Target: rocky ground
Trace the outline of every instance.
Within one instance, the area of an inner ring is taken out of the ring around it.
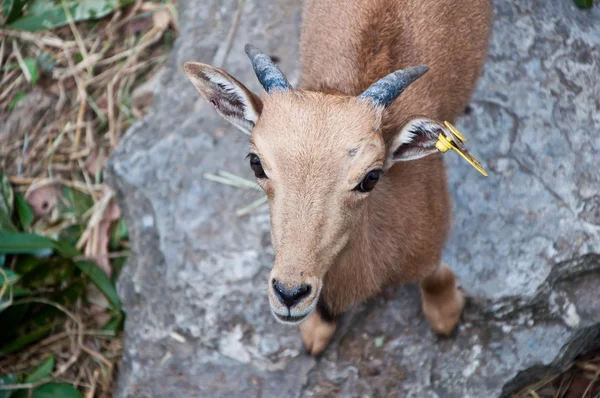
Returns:
[[[251,202],[255,194],[206,180],[203,173],[224,170],[250,178],[245,159],[247,138],[224,122],[197,94],[183,73],[182,63],[191,60],[222,66],[257,92],[259,87],[242,48],[248,41],[277,58],[292,84],[299,80],[298,47],[301,5],[298,1],[210,0],[201,3],[180,0],[180,36],[158,86],[151,113],[130,130],[110,160],[107,177],[117,192],[129,226],[134,255],[122,273],[120,291],[127,314],[125,351],[119,397],[352,397],[357,396],[488,397],[505,395],[542,376],[561,370],[578,355],[600,345],[600,147],[596,137],[600,127],[600,8],[580,11],[570,2],[495,2],[495,18],[488,62],[468,112],[456,122],[472,149],[491,174],[486,180],[452,152],[446,155],[455,207],[455,224],[444,258],[460,276],[470,298],[460,330],[453,340],[435,338],[421,312],[417,288],[409,286],[362,306],[345,317],[333,343],[319,361],[304,355],[299,333],[276,324],[268,309],[265,287],[273,256],[269,241],[268,213],[264,208],[240,218],[235,211]]]

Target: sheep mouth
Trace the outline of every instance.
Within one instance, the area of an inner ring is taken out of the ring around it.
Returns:
[[[288,313],[287,315],[281,315],[273,311],[273,314],[277,320],[281,323],[291,325],[296,325],[300,323],[305,320],[308,316],[310,312],[310,310],[308,313],[301,315],[292,315]]]

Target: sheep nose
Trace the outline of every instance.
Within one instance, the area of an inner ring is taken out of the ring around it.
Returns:
[[[274,292],[278,299],[289,308],[296,304],[309,295],[311,291],[311,286],[306,284],[297,285],[292,288],[287,288],[284,284],[273,279],[272,284]]]

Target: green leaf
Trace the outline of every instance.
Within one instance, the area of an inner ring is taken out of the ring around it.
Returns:
[[[52,244],[52,246],[62,257],[71,259],[69,258],[81,257],[82,255],[76,248],[63,242],[49,240]]]
[[[5,23],[9,23],[13,21],[20,16],[24,7],[26,3],[26,0],[2,0],[2,6],[0,22]]]
[[[11,285],[15,284],[20,278],[20,276],[11,270],[10,269],[2,268],[2,272],[0,272],[0,287],[6,284]],[[6,273],[6,278],[5,276]]]
[[[380,336],[375,339],[375,347],[377,348],[381,348],[383,346],[384,340],[384,336]]]
[[[32,224],[34,219],[34,215],[32,209],[24,198],[21,194],[15,194],[15,205],[20,223],[21,223],[22,228],[26,230],[30,228]]]
[[[23,288],[18,285],[10,287],[1,298],[0,296],[0,315],[6,310],[15,308],[9,306],[3,307],[6,303],[10,301],[10,290],[12,290],[12,295],[13,299],[31,294],[31,290]],[[0,340],[2,336],[0,333]]]
[[[574,0],[575,3],[578,7],[583,8],[591,8],[593,4],[593,0]]]
[[[11,23],[11,28],[31,31],[35,31],[51,29],[61,26],[67,25],[69,21],[62,4],[58,2],[52,8],[42,9],[38,9],[36,13],[31,13]],[[113,12],[116,8],[131,5],[135,0],[84,0],[72,1],[65,1],[68,10],[74,21],[82,21],[92,19],[99,19]]]
[[[19,350],[40,339],[44,337],[55,327],[55,323],[51,323],[38,328],[31,332],[23,335],[12,341],[8,344],[0,348],[0,356],[2,356]]]
[[[86,291],[86,287],[82,280],[77,280],[67,288],[60,292],[62,304],[69,303],[75,303],[76,300],[84,295]]]
[[[12,233],[0,231],[0,254],[31,254],[42,249],[53,249],[53,241],[38,235],[23,233]]]
[[[12,305],[4,308],[0,314],[0,324],[5,325],[13,325],[13,327],[7,328],[0,328],[0,345],[3,345],[14,338],[20,333],[24,333],[24,329],[20,329],[22,321],[23,323],[31,305],[27,303],[20,305]],[[9,297],[5,297],[7,300],[7,302]],[[13,286],[13,291],[16,290]]]
[[[115,285],[117,281],[123,267],[127,261],[129,257],[120,257],[116,258],[112,258],[110,262],[113,272],[111,276],[111,280]]]
[[[0,375],[0,386],[5,385],[15,384],[19,381],[17,375],[13,374],[7,374],[5,375]],[[0,398],[10,398],[13,394],[14,390],[0,390]]]
[[[0,267],[3,267],[6,260],[6,256],[4,254],[0,254]]]
[[[23,288],[19,286],[14,286],[13,289],[13,297],[16,298],[26,296],[31,294],[31,290],[29,289]]]
[[[2,0],[2,15],[3,19],[7,19],[9,14],[12,9],[14,2],[14,0]]]
[[[110,331],[115,333],[115,334],[122,329],[124,317],[122,313],[119,313],[111,318],[102,328],[102,330]]]
[[[38,261],[34,269],[24,275],[21,281],[23,285],[33,289],[42,288],[57,288],[70,280],[73,276],[75,269],[74,263],[70,260],[57,257],[46,258]]]
[[[9,110],[12,110],[24,97],[25,99],[25,93],[23,92],[19,92],[14,96],[12,100],[9,104],[8,106]]]
[[[0,192],[1,196],[0,200],[2,200],[5,206],[8,216],[12,215],[14,199],[14,194],[9,180],[5,174],[0,173]]]
[[[4,173],[0,173],[0,193],[1,195],[0,200],[2,200],[5,206],[8,216],[12,215],[14,199],[14,194],[10,182],[8,178]]]
[[[74,387],[68,383],[56,382],[45,384],[37,388],[33,393],[32,398],[83,398],[83,394]]]
[[[50,0],[28,0],[28,14],[30,15],[35,14],[39,14],[43,12],[51,9],[57,6],[56,1]],[[60,0],[57,1],[60,3]]]
[[[104,271],[97,266],[96,264],[90,261],[79,261],[74,264],[86,275],[87,275],[94,284],[106,297],[116,309],[121,310],[121,305],[120,300],[114,286]]]
[[[27,375],[25,379],[25,383],[35,383],[44,378],[49,376],[54,368],[55,362],[54,356],[50,355],[47,359],[42,362],[37,368]]]
[[[15,70],[19,68],[19,66],[17,62],[12,62],[14,63],[9,63],[5,64],[2,68],[2,71],[8,72],[9,71]]]
[[[31,82],[30,82],[33,86],[38,81],[39,77],[39,73],[35,59],[31,58],[24,58],[23,60],[28,70],[31,77]]]
[[[11,217],[6,213],[2,207],[2,203],[1,205],[2,200],[0,198],[0,233],[4,231],[5,232],[17,232],[17,228],[14,225],[11,220]]]
[[[80,218],[89,210],[94,206],[94,202],[91,196],[87,195],[80,191],[75,189],[71,189],[71,196],[73,207],[74,207],[76,216]]]
[[[40,303],[32,305],[32,311],[29,313],[22,326],[27,330],[37,329],[44,326],[51,324],[55,326],[61,325],[64,323],[65,315],[60,309],[52,305],[44,305]],[[60,300],[54,300],[58,304],[65,304]]]
[[[110,241],[110,248],[113,250],[118,250],[120,247],[121,241],[128,238],[128,233],[126,223],[124,219],[120,219],[118,223],[115,226],[111,234]]]
[[[9,398],[29,398],[29,391],[31,390],[25,389],[21,389],[23,390],[18,390]]]
[[[0,231],[0,254],[30,254],[42,249],[54,248],[63,258],[70,259],[84,256],[79,251],[72,246],[62,242],[51,240],[35,234],[19,233],[9,233]],[[95,263],[85,260],[75,261],[75,264],[92,282],[103,293],[116,309],[121,309],[121,304],[117,293],[113,285],[106,274]]]
[[[85,225],[71,225],[71,226],[64,228],[60,231],[58,235],[57,240],[64,242],[70,245],[75,246],[79,240],[81,236],[85,230]]]
[[[57,202],[59,212],[63,217],[68,218],[75,216],[75,208],[73,204],[74,201],[73,196],[73,192],[74,190],[66,186],[62,186],[62,196],[67,200],[62,200]],[[83,227],[80,224],[79,227]]]
[[[26,276],[30,272],[34,270],[40,263],[40,259],[32,255],[18,255],[15,265],[14,270],[21,275]]]
[[[57,62],[55,58],[48,54],[43,52],[41,52],[36,58],[36,60],[43,72],[51,72],[55,66]]]
[[[11,219],[12,215],[14,199],[14,194],[10,182],[6,176],[2,173],[0,173],[0,231],[7,231],[16,232],[16,227],[12,223]]]

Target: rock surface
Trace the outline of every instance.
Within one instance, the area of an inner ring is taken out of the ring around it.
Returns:
[[[456,123],[469,140],[469,147],[491,173],[486,180],[453,153],[446,156],[455,204],[455,224],[444,258],[459,275],[470,298],[459,332],[454,339],[436,339],[421,313],[418,291],[411,285],[363,305],[344,317],[333,344],[319,361],[304,355],[298,332],[278,325],[270,314],[265,288],[273,256],[269,241],[268,211],[263,208],[243,218],[234,214],[257,195],[203,179],[203,173],[224,170],[250,178],[246,160],[247,138],[225,123],[197,94],[182,72],[183,61],[194,60],[222,66],[256,92],[259,87],[242,48],[247,41],[281,60],[280,65],[292,84],[299,80],[298,45],[301,5],[299,1],[180,0],[181,34],[160,81],[150,113],[130,130],[109,162],[107,177],[118,193],[130,230],[134,254],[122,274],[119,288],[127,313],[125,352],[119,383],[119,397],[341,397],[386,396],[439,397],[498,397],[536,378],[560,369],[579,354],[600,344],[600,141],[600,7],[579,11],[571,1],[495,2],[495,18],[489,59],[468,113]],[[231,33],[236,11],[241,13],[238,29]],[[229,52],[227,36],[234,37]]]

